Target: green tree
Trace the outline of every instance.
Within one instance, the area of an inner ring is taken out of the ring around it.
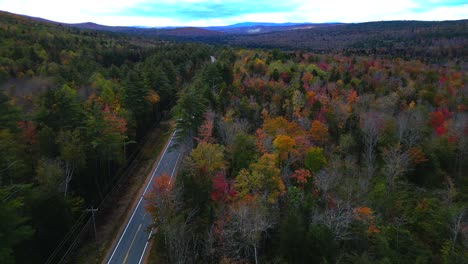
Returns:
[[[40,108],[39,112],[36,116],[37,121],[41,124],[44,124],[57,131],[61,129],[72,129],[82,125],[85,119],[85,113],[83,108],[78,99],[76,91],[68,85],[63,85],[60,89],[48,90],[42,97],[40,101]]]
[[[323,149],[319,147],[312,147],[307,150],[305,158],[304,163],[307,169],[314,173],[318,172],[321,169],[326,165],[326,160],[323,151]]]
[[[195,86],[191,86],[186,89],[180,93],[175,110],[176,121],[177,129],[177,138],[180,140],[184,140],[189,139],[190,143],[193,142],[193,137],[195,137],[198,130],[204,119],[204,115],[206,108],[206,101],[202,94],[200,87]]]
[[[235,176],[239,173],[241,169],[248,168],[249,164],[255,161],[257,153],[256,146],[255,137],[244,133],[237,134],[233,145],[231,146],[229,151],[230,155],[231,175]]]
[[[14,264],[15,262],[13,251],[13,247],[23,241],[31,237],[34,232],[30,225],[26,225],[28,219],[23,214],[23,205],[24,207],[23,199],[18,194],[18,190],[14,187],[12,188],[0,188],[0,241],[1,239],[0,248],[0,258],[4,264]]]
[[[2,92],[0,92],[0,129],[10,129],[10,131],[15,131],[16,129],[16,123],[19,119],[19,113],[18,109],[14,106],[6,95]]]
[[[25,181],[24,176],[27,175],[28,170],[26,166],[26,163],[22,145],[16,140],[15,135],[8,130],[4,129],[0,129],[0,186],[10,185],[20,183]]]

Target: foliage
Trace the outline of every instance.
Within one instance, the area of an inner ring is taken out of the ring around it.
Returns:
[[[0,98],[0,194],[3,198],[0,236],[10,236],[0,247],[1,260],[23,263],[43,262],[73,224],[83,204],[75,202],[99,200],[114,185],[116,171],[125,167],[132,151],[138,146],[153,124],[173,108],[178,140],[191,152],[174,178],[163,176],[156,178],[152,194],[147,197],[149,211],[158,227],[156,243],[164,259],[171,263],[263,262],[318,263],[348,262],[353,263],[464,263],[466,259],[466,151],[467,112],[465,48],[466,21],[428,22],[401,21],[329,26],[297,31],[271,33],[277,37],[268,46],[287,47],[310,47],[317,53],[294,48],[295,52],[239,49],[190,44],[180,44],[138,36],[70,28],[1,13],[0,81],[3,88]],[[222,41],[255,44],[272,38],[270,34],[224,37]],[[29,186],[18,192],[13,191],[17,186]],[[210,63],[209,55],[217,57],[216,62]]]
[[[307,169],[314,173],[319,171],[321,169],[326,165],[326,159],[323,153],[323,149],[319,147],[312,147],[307,150],[305,158],[304,163]]]
[[[225,168],[224,153],[224,146],[216,144],[206,143],[202,142],[193,150],[190,156],[193,162],[196,169],[200,171],[203,171],[209,175],[213,175],[221,170]]]

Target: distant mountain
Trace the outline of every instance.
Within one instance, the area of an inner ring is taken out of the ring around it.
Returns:
[[[248,27],[260,27],[258,26],[267,27],[271,27],[286,26],[290,26],[308,24],[310,23],[293,23],[289,22],[285,23],[281,23],[261,22],[243,22],[241,23],[234,24],[232,25],[224,26],[225,28],[229,28]]]
[[[293,30],[302,29],[324,27],[331,26],[340,24],[342,23],[290,23],[292,22],[284,23],[279,23],[257,22],[245,22],[232,25],[224,26],[204,27],[204,29],[212,30],[222,32],[229,34],[262,34],[264,33],[275,32]]]
[[[22,20],[31,20],[36,23],[43,23],[50,26],[64,26],[88,30],[95,30],[134,35],[145,37],[155,37],[159,39],[196,42],[211,44],[232,45],[241,47],[264,48],[277,48],[287,50],[306,50],[318,53],[338,52],[346,54],[367,55],[371,54],[407,58],[419,58],[429,61],[439,61],[456,57],[462,61],[468,61],[468,37],[468,20],[448,21],[386,21],[359,23],[324,23],[320,24],[308,23],[287,23],[245,22],[232,25],[200,28],[196,27],[127,27],[107,26],[89,22],[87,23],[69,24],[49,21],[45,19],[23,16],[0,11],[0,15],[5,19]]]
[[[144,28],[136,27],[115,26],[110,26],[102,25],[91,22],[86,22],[84,23],[74,23],[76,24],[60,23],[60,24],[68,26],[70,26],[83,29],[95,30],[99,30],[116,32],[140,30],[144,30]]]
[[[312,28],[325,27],[340,24],[338,23],[323,23],[318,24],[306,23],[279,23],[257,22],[247,22],[224,26],[202,27],[145,27],[135,26],[131,27],[117,26],[110,26],[100,25],[95,23],[87,22],[88,23],[68,24],[63,24],[83,29],[98,30],[102,30],[114,32],[133,33],[147,35],[180,36],[215,36],[225,34],[256,34],[292,30]]]
[[[160,35],[173,36],[185,37],[186,36],[192,36],[196,37],[203,36],[220,36],[225,34],[223,33],[218,31],[203,29],[205,28],[189,27],[180,27],[182,28],[166,29],[160,29]],[[151,29],[154,30],[158,30],[156,29]]]

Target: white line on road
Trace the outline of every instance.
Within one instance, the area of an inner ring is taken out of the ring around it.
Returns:
[[[138,263],[139,264],[141,264],[141,260],[142,261],[145,254],[146,249],[148,245],[150,237],[151,237],[153,230],[152,228],[150,232],[150,233],[144,247],[142,254]],[[176,161],[175,165],[170,177],[170,181],[169,182],[171,181],[173,176],[175,172],[175,170],[177,166],[177,164],[181,155],[181,153],[179,153],[179,154]]]
[[[173,177],[175,170],[176,170],[178,161],[180,157],[181,153],[180,152],[178,156],[172,172],[171,173],[170,179],[169,183],[170,183]]]
[[[138,228],[133,238],[128,250],[123,262],[123,264],[125,264],[126,263],[130,253],[130,251],[134,243],[138,233],[140,230],[142,226],[142,225],[141,223],[138,227]]]
[[[107,263],[108,264],[110,263],[126,232],[138,208],[143,198],[143,196],[141,196],[132,214],[130,219],[127,224],[120,238],[111,255]],[[150,179],[143,193],[143,195],[145,194],[147,190],[151,183],[157,169],[167,150],[173,139],[173,137],[175,133],[175,131],[174,131],[169,142],[166,146],[163,153],[160,158],[157,165],[154,170]]]
[[[153,179],[158,168],[165,154],[173,139],[174,135],[176,131],[175,130],[171,136],[171,139],[168,144],[167,144],[163,153],[163,154],[158,162],[157,166],[156,167],[153,172],[149,182],[148,183],[143,193],[143,195],[144,195],[151,184],[152,180]]]
[[[148,242],[152,234],[153,230],[151,230],[147,239],[147,242],[145,244],[145,248],[144,246],[143,252],[139,260],[138,264],[141,264],[142,261],[145,254],[144,254],[148,245]]]

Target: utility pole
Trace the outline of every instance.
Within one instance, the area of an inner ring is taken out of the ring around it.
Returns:
[[[86,209],[87,212],[91,212],[92,216],[92,218],[94,230],[95,240],[97,244],[97,236],[96,225],[95,216],[95,212],[99,211],[98,210],[97,208],[93,208],[93,205],[90,209]]]

